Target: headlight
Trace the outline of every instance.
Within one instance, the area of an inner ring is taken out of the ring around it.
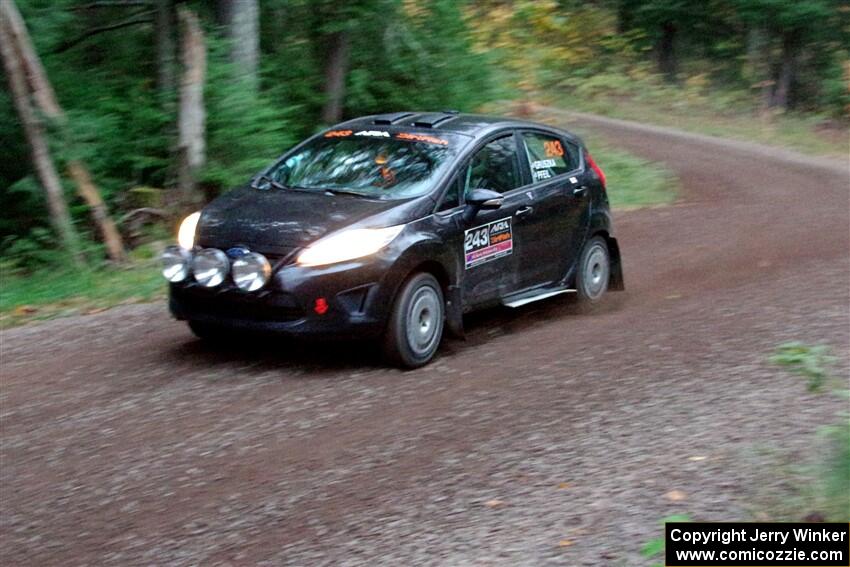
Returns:
[[[189,273],[190,256],[188,252],[179,246],[168,246],[163,252],[161,256],[162,270],[162,274],[168,281],[176,283],[184,280],[188,277]]]
[[[297,263],[303,266],[317,266],[341,262],[373,254],[389,244],[403,229],[404,225],[376,229],[353,229],[341,232],[322,239],[309,246],[298,256]]]
[[[202,285],[206,287],[214,287],[220,285],[224,280],[228,273],[230,264],[228,258],[225,253],[220,250],[210,248],[201,250],[195,254],[192,264],[192,268],[195,279]]]
[[[261,254],[249,252],[237,258],[232,265],[232,274],[233,280],[238,287],[244,291],[255,291],[263,287],[268,280],[271,273],[271,266],[267,259]]]
[[[179,245],[186,250],[190,250],[193,248],[197,226],[200,218],[201,212],[194,212],[185,218],[181,223],[179,227],[177,239]]]

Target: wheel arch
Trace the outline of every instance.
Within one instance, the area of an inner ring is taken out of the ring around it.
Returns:
[[[447,330],[455,336],[463,337],[463,308],[460,281],[461,274],[457,265],[457,260],[449,257],[438,243],[423,243],[408,250],[395,264],[392,279],[392,290],[391,301],[395,302],[404,283],[412,276],[417,273],[424,272],[432,274],[440,284],[444,297],[446,322]]]

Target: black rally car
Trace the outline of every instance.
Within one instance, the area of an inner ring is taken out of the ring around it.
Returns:
[[[464,312],[499,304],[515,307],[561,293],[573,292],[584,304],[596,304],[608,290],[623,289],[619,251],[613,230],[603,174],[579,139],[562,130],[530,122],[450,112],[428,113],[401,112],[363,117],[339,124],[297,145],[248,184],[223,195],[181,223],[177,246],[168,247],[163,256],[163,274],[170,282],[170,311],[202,338],[221,338],[224,331],[245,330],[275,331],[296,336],[381,339],[391,361],[408,368],[423,365],[435,355],[445,327],[461,335]]]

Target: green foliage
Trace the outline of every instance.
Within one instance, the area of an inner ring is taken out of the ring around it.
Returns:
[[[665,539],[663,536],[654,538],[645,543],[641,549],[641,554],[644,558],[653,559],[662,554],[665,548]],[[663,530],[666,523],[671,522],[690,522],[690,516],[678,514],[666,517],[660,521]],[[654,563],[651,567],[662,567],[663,563]]]
[[[346,101],[346,113],[351,115],[407,109],[438,109],[449,108],[470,111],[490,99],[489,60],[485,55],[473,52],[459,4],[451,0],[436,0],[426,4],[412,14],[398,8],[384,16],[365,19],[357,30],[352,58],[352,69],[349,79],[349,91]],[[391,17],[396,23],[387,27],[385,17]]]
[[[650,120],[687,121],[692,115],[712,117],[702,128],[724,125],[719,134],[739,133],[741,116],[762,110],[762,85],[774,81],[789,39],[793,39],[797,74],[790,91],[796,108],[838,115],[850,106],[850,49],[850,11],[838,0],[674,0],[583,2],[576,0],[403,0],[260,0],[260,90],[251,93],[227,62],[229,45],[215,19],[215,2],[191,1],[181,4],[200,13],[208,46],[207,117],[207,163],[200,180],[208,198],[242,183],[295,142],[316,130],[325,98],[324,83],[330,33],[345,32],[350,40],[344,99],[344,116],[407,109],[457,109],[470,112],[495,99],[531,98],[631,116],[638,112]],[[156,30],[150,21],[92,35],[88,33],[131,18],[149,18],[151,6],[74,0],[16,0],[68,119],[70,127],[50,135],[60,174],[67,158],[83,158],[116,217],[136,206],[134,187],[163,188],[166,205],[177,178],[176,133],[176,93],[162,93],[157,84]],[[5,158],[0,165],[0,239],[12,236],[21,269],[34,269],[50,258],[33,253],[49,225],[41,191],[32,174],[28,151],[7,91],[0,88],[0,138]],[[639,204],[666,199],[665,182],[648,183],[665,177],[658,171],[641,172],[642,165],[614,152],[602,158],[612,180],[614,204]],[[757,137],[794,143],[817,152],[825,146],[809,117],[772,121]],[[674,27],[679,77],[671,84],[657,71],[655,57],[660,34],[668,23]],[[77,226],[89,227],[88,211],[70,186],[66,190]],[[631,188],[646,187],[644,197]]]
[[[818,472],[820,505],[826,512],[830,521],[845,522],[850,521],[850,417],[845,413],[840,422],[823,428],[820,432],[826,443],[826,450]],[[843,390],[844,394],[848,394],[848,390]]]
[[[825,345],[810,346],[797,342],[790,342],[779,346],[770,358],[772,363],[787,367],[793,372],[807,378],[807,387],[809,391],[815,392],[820,390],[829,376],[827,366],[834,362],[835,358],[829,355],[829,347]]]
[[[207,193],[212,196],[246,182],[253,175],[266,166],[296,140],[288,132],[289,121],[283,108],[275,104],[265,93],[253,94],[241,81],[234,79],[235,72],[228,60],[226,46],[222,41],[210,40],[208,44],[208,75],[205,90],[205,101],[207,105],[207,161],[201,179],[207,189]]]

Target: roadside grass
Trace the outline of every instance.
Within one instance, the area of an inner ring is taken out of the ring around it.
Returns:
[[[781,481],[782,492],[757,494],[752,509],[757,518],[775,521],[801,521],[805,518],[819,521],[850,522],[850,414],[845,410],[837,414],[837,420],[830,424],[820,427],[814,435],[813,444],[816,449],[816,457],[809,461],[800,462],[797,456],[779,448],[764,448],[762,458],[771,461],[771,476]],[[779,345],[769,359],[770,363],[787,368],[791,372],[806,379],[806,389],[813,395],[831,395],[850,400],[850,394],[846,382],[835,377],[831,371],[836,359],[829,355],[829,347],[825,345],[810,345],[795,342]]]
[[[566,95],[550,101],[561,109],[593,113],[610,117],[670,127],[697,133],[782,147],[808,154],[846,158],[850,149],[850,130],[846,121],[822,116],[790,113],[762,115],[750,108],[717,100],[712,101],[710,96],[689,96],[685,93],[671,89],[633,95],[619,93],[588,96]]]
[[[670,204],[675,200],[678,188],[678,182],[675,174],[658,163],[646,160],[611,145],[594,136],[583,135],[582,138],[596,162],[604,171],[607,181],[607,191],[611,206],[616,209],[629,209]]]
[[[165,296],[166,286],[159,272],[158,262],[152,259],[136,260],[124,267],[116,268],[107,267],[82,271],[63,266],[52,269],[42,269],[26,276],[3,273],[0,277],[0,328],[6,328],[38,320],[68,315],[99,312],[115,305],[151,301]]]

